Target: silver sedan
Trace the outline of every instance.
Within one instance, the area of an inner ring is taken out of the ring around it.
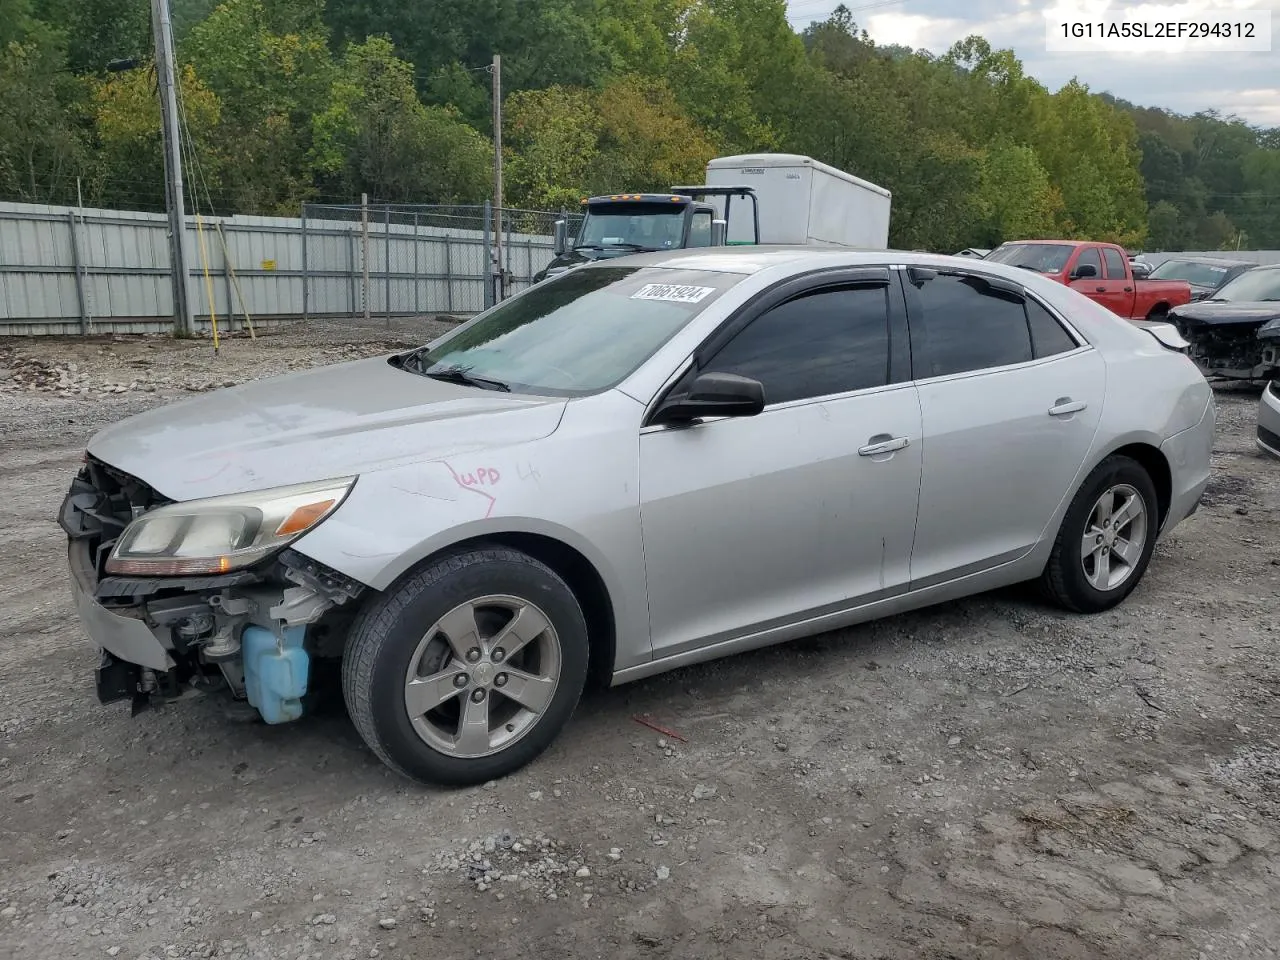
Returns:
[[[316,660],[340,661],[346,701],[360,735],[389,766],[421,782],[473,784],[531,762],[563,729],[588,681],[615,683],[1027,580],[1065,608],[1090,614],[1115,606],[1139,585],[1157,539],[1194,511],[1207,482],[1215,414],[1211,390],[1167,325],[1132,325],[1070,289],[1026,271],[972,259],[897,253],[762,247],[668,252],[585,266],[525,291],[416,350],[258,381],[144,413],[97,434],[61,510],[78,610],[101,659],[96,679],[100,700],[175,698],[190,684],[222,686],[276,724],[304,715]]]

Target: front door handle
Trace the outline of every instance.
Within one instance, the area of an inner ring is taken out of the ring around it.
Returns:
[[[1082,411],[1086,408],[1087,404],[1082,401],[1075,401],[1068,397],[1059,398],[1047,411],[1050,416],[1065,416]]]
[[[1133,292],[1134,288],[1131,286],[1125,286],[1123,289],[1124,292],[1129,293],[1129,292]]]
[[[857,449],[859,456],[869,457],[892,453],[906,448],[909,444],[909,439],[905,437],[894,438],[887,434],[880,434],[870,438],[869,443]]]

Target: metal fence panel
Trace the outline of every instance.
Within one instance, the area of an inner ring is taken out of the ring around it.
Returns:
[[[368,205],[305,205],[302,218],[246,217],[187,217],[190,264],[188,295],[198,328],[208,329],[211,311],[222,329],[242,326],[246,311],[255,322],[313,317],[362,316],[367,302],[370,315],[469,314],[482,310],[492,283],[493,250],[487,249],[486,206]],[[173,319],[166,217],[151,213],[0,203],[0,333],[57,333],[168,330]],[[501,220],[507,295],[524,288],[552,257],[554,211],[503,210]],[[370,224],[366,241],[362,220]]]

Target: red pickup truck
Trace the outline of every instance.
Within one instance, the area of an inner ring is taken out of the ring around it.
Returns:
[[[1163,320],[1171,308],[1189,303],[1193,294],[1187,281],[1135,279],[1126,252],[1119,245],[1065,240],[1027,240],[1006,242],[983,259],[1021,267],[1041,273],[1082,293],[1121,316],[1133,320]]]

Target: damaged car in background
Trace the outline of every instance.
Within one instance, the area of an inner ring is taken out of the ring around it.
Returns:
[[[292,722],[309,712],[313,677],[323,664],[340,671],[344,700],[359,735],[388,767],[423,783],[472,784],[500,777],[535,759],[566,725],[589,681],[615,685],[703,661],[1025,581],[1065,610],[1096,613],[1119,605],[1141,581],[1159,538],[1194,512],[1207,483],[1216,412],[1212,392],[1167,324],[1134,325],[1043,275],[984,260],[850,249],[734,247],[646,254],[583,265],[518,293],[420,348],[258,380],[138,414],[95,434],[61,507],[75,607],[97,655],[98,698],[146,707],[203,687],[249,701],[267,723]]]
[[[1262,380],[1280,376],[1280,265],[1256,266],[1241,274],[1218,290],[1209,298],[1178,307],[1170,312],[1168,319],[1190,344],[1188,353],[1208,378],[1230,380]]]

